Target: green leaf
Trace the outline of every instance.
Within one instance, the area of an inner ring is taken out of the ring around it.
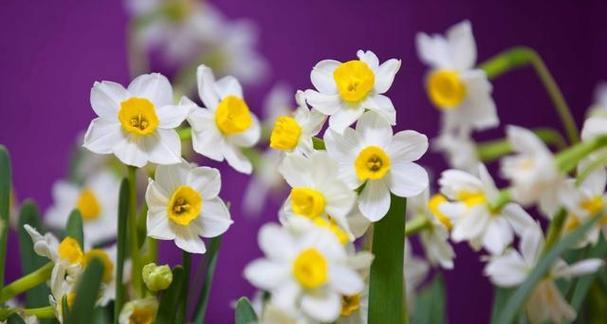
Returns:
[[[241,297],[237,302],[235,312],[235,324],[249,324],[257,322],[257,316],[249,301],[246,297]]]
[[[565,236],[552,247],[540,260],[534,269],[523,283],[515,291],[498,317],[496,323],[501,324],[511,324],[518,315],[521,307],[525,302],[527,298],[541,279],[543,279],[559,256],[572,247],[581,239],[586,232],[592,228],[598,219],[598,216],[594,218],[572,232]]]
[[[429,286],[422,290],[415,302],[415,310],[412,315],[411,322],[417,324],[440,324],[447,323],[446,317],[445,300],[445,294],[444,281],[441,274],[437,274],[434,278]]]
[[[127,250],[127,223],[129,212],[129,185],[127,179],[123,179],[120,186],[119,197],[119,202],[117,220],[118,218],[117,227],[117,250],[116,273],[116,295],[114,307],[114,322],[118,324],[118,318],[124,303],[125,293],[125,285],[123,284],[124,262]]]
[[[8,317],[7,322],[9,324],[25,324],[25,321],[17,314],[12,314],[12,315]]]
[[[404,253],[405,219],[406,199],[391,195],[391,204],[388,213],[378,222],[374,224],[373,242],[372,251],[375,257],[371,267],[370,278],[369,305],[368,324],[400,323],[407,319],[404,308],[405,304],[403,287],[403,263]]]
[[[198,302],[195,308],[196,310],[194,323],[198,324],[202,324],[204,320],[213,279],[216,266],[219,249],[221,244],[222,236],[219,236],[211,239],[209,244],[209,248],[206,254],[205,253],[206,259],[205,264],[206,268],[205,272],[206,274],[204,282],[198,298]]]
[[[78,209],[74,209],[70,214],[66,226],[66,235],[75,239],[79,242],[82,249],[84,246],[83,222],[80,211]]]
[[[494,296],[492,312],[491,317],[491,323],[495,323],[497,321],[497,317],[500,311],[506,304],[508,300],[512,294],[515,289],[509,288],[495,287],[494,292]]]
[[[30,200],[26,200],[21,207],[18,223],[20,257],[22,272],[24,275],[34,272],[46,264],[48,260],[36,254],[33,248],[33,243],[30,236],[24,228],[26,224],[31,226],[43,234],[39,211],[34,202]],[[42,284],[26,292],[26,307],[31,308],[40,307],[48,305],[48,298],[50,291],[46,284]]]
[[[72,323],[76,324],[89,323],[94,319],[95,309],[95,304],[100,291],[104,267],[102,261],[95,257],[88,263],[84,272],[80,277],[76,289],[76,293],[72,307],[68,316],[66,319],[66,323],[70,324]]]
[[[159,304],[156,322],[159,323],[175,323],[177,312],[179,308],[180,300],[182,297],[185,274],[184,269],[180,266],[176,266],[173,270],[173,280],[170,286],[163,294]]]
[[[11,195],[11,167],[10,158],[8,152],[4,146],[0,145],[0,289],[4,284],[5,262],[7,241],[9,222],[10,203]]]

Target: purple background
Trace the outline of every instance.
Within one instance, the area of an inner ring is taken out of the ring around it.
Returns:
[[[442,32],[451,25],[467,18],[472,21],[481,61],[513,45],[529,45],[540,52],[560,85],[579,122],[592,100],[593,89],[597,82],[607,78],[606,2],[558,0],[541,2],[521,1],[463,1],[441,0],[412,1],[332,0],[251,1],[223,0],[214,2],[229,18],[249,18],[258,23],[261,31],[260,49],[272,67],[271,78],[245,89],[251,107],[259,113],[264,95],[275,81],[286,81],[294,87],[304,89],[310,87],[309,71],[316,62],[324,58],[351,59],[357,49],[372,49],[383,60],[392,57],[402,58],[404,64],[389,93],[398,110],[398,128],[422,131],[432,137],[436,136],[438,112],[431,108],[423,91],[422,79],[425,69],[415,55],[414,36],[417,31]],[[125,45],[126,14],[120,1],[39,1],[3,0],[0,5],[0,143],[6,145],[12,154],[15,187],[19,198],[32,197],[45,209],[51,202],[50,189],[53,182],[66,174],[69,154],[77,133],[85,129],[94,115],[89,106],[89,91],[94,80],[110,80],[129,83]],[[222,196],[233,203],[235,224],[225,236],[208,312],[209,322],[232,322],[232,312],[228,303],[242,295],[250,295],[254,289],[242,279],[242,270],[246,263],[260,255],[256,242],[257,229],[261,224],[275,219],[275,203],[269,205],[261,218],[253,219],[241,215],[239,203],[246,177],[225,168]],[[458,256],[454,270],[446,274],[449,318],[452,323],[486,323],[489,317],[492,288],[482,276],[478,256],[462,245],[457,247]],[[540,84],[530,69],[523,69],[496,79],[494,94],[502,122],[530,126],[558,126],[558,121]],[[440,156],[429,153],[422,161],[437,173],[444,165]],[[9,279],[19,276],[18,263],[9,263]],[[166,247],[171,261],[178,260],[178,251]],[[9,253],[9,260],[16,260],[18,253],[14,244]],[[502,130],[489,133],[501,137]]]

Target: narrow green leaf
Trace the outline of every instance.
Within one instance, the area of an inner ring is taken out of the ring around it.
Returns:
[[[235,312],[235,324],[249,324],[257,322],[257,316],[249,301],[246,297],[241,297],[237,302]]]
[[[206,258],[205,265],[206,269],[204,273],[206,274],[204,282],[198,298],[198,302],[195,308],[196,310],[194,322],[196,324],[203,324],[208,304],[208,300],[210,293],[211,288],[217,261],[219,249],[221,244],[222,236],[218,236],[210,240],[209,247],[206,254],[205,253]],[[201,275],[204,272],[200,271]]]
[[[70,324],[72,323],[76,324],[89,323],[94,319],[95,309],[95,304],[100,291],[104,267],[102,261],[95,257],[88,263],[84,272],[79,279],[76,289],[76,295],[69,315],[67,318],[66,323]]]
[[[189,281],[191,270],[192,257],[191,253],[186,251],[182,251],[182,264],[184,272],[183,281],[181,292],[181,297],[179,303],[176,319],[176,323],[184,323],[188,322],[187,319],[188,294],[190,282]]]
[[[594,218],[572,232],[565,236],[552,247],[540,260],[534,269],[529,275],[523,284],[518,287],[510,298],[498,317],[497,324],[511,324],[518,315],[521,307],[525,302],[528,296],[533,290],[539,281],[544,278],[554,263],[561,254],[575,245],[583,236],[597,221],[599,217]]]
[[[419,295],[415,302],[415,310],[411,318],[411,322],[417,324],[442,324],[447,323],[446,317],[444,281],[441,274],[437,274],[429,286],[424,289]]]
[[[176,317],[183,291],[183,287],[185,276],[184,269],[180,266],[176,266],[173,270],[173,280],[171,284],[161,297],[156,320],[157,323],[176,323]]]
[[[492,312],[491,317],[491,323],[496,323],[498,315],[503,307],[505,306],[508,300],[513,293],[514,289],[510,288],[495,287],[494,292],[494,296]]]
[[[83,226],[83,222],[80,211],[78,209],[74,209],[70,214],[66,226],[66,235],[75,239],[79,242],[81,247],[84,247],[84,239]]]
[[[403,288],[403,269],[405,226],[405,219],[406,199],[391,195],[391,204],[388,212],[383,219],[374,224],[374,230],[372,251],[375,257],[371,267],[370,277],[369,306],[368,322],[372,324],[393,323],[401,323],[403,319],[407,319],[404,309],[405,304]]]
[[[124,262],[126,257],[127,245],[127,223],[129,212],[129,185],[127,179],[123,179],[120,186],[119,197],[117,233],[117,250],[116,273],[116,294],[114,308],[114,323],[118,323],[118,318],[124,303],[125,293],[125,285],[123,284]]]
[[[9,324],[25,324],[25,321],[17,314],[13,314],[8,317],[7,322]]]
[[[11,166],[9,153],[4,146],[0,145],[0,289],[4,284],[5,262],[7,241],[9,222],[10,203],[11,195]]]

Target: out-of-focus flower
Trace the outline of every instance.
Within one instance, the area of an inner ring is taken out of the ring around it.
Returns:
[[[305,94],[307,102],[315,109],[326,115],[329,115],[329,128],[342,135],[345,129],[361,117],[365,109],[375,111],[391,125],[396,125],[396,111],[390,99],[382,94],[389,90],[394,78],[400,67],[400,60],[390,59],[380,65],[379,60],[373,52],[358,50],[357,55],[359,60],[351,60],[344,63],[333,60],[323,60],[316,64],[311,73],[311,80],[316,90],[306,90]]]
[[[119,323],[122,324],[145,323],[154,323],[156,318],[156,314],[158,310],[158,302],[156,297],[150,296],[143,299],[138,299],[132,300],[126,303],[122,309],[119,316]]]
[[[508,126],[506,131],[513,150],[517,154],[504,157],[501,161],[501,172],[503,176],[511,181],[511,188],[512,198],[524,206],[529,206],[534,203],[538,203],[541,211],[548,217],[551,218],[560,206],[559,197],[559,193],[562,189],[564,184],[564,178],[560,173],[555,163],[554,156],[542,141],[531,131],[521,127],[513,126]]]
[[[147,235],[153,238],[161,240],[174,240],[176,245],[182,250],[192,253],[205,253],[206,247],[200,237],[210,238],[220,235],[226,231],[232,223],[229,212],[225,204],[218,196],[221,186],[221,180],[219,170],[207,167],[195,167],[183,162],[179,164],[168,166],[158,166],[154,180],[150,179],[146,195],[146,201],[148,205],[147,226]]]
[[[291,314],[296,314],[300,311],[312,319],[323,322],[331,322],[336,320],[341,312],[341,295],[352,295],[362,292],[364,284],[360,276],[349,264],[349,258],[345,249],[334,236],[327,231],[318,229],[306,232],[302,235],[295,235],[288,230],[275,224],[267,224],[262,227],[259,234],[259,244],[267,258],[255,260],[246,267],[244,273],[246,278],[254,285],[271,293],[271,303],[280,309]]]
[[[142,75],[134,79],[126,90],[122,85],[109,81],[95,82],[91,92],[91,105],[98,117],[92,121],[86,133],[83,146],[94,153],[101,154],[113,154],[124,164],[141,167],[150,162],[158,164],[172,164],[179,163],[181,156],[181,143],[178,135],[174,128],[178,127],[187,117],[188,111],[186,107],[173,105],[173,90],[167,78],[157,73]]]
[[[278,193],[284,185],[284,181],[281,175],[277,171],[283,159],[283,154],[279,151],[268,149],[261,154],[259,163],[253,171],[253,176],[250,180],[244,194],[243,203],[243,212],[247,215],[258,215],[262,210],[267,200],[268,196],[274,193]]]
[[[603,265],[603,261],[599,259],[587,259],[568,266],[565,261],[558,259],[552,267],[548,276],[541,280],[529,297],[526,304],[527,315],[532,323],[552,322],[557,323],[574,320],[576,316],[575,311],[562,296],[554,281],[559,278],[571,278],[594,272]],[[523,233],[519,245],[519,251],[512,249],[507,250],[503,255],[491,257],[490,261],[485,268],[484,272],[495,285],[503,287],[514,287],[523,283],[527,277],[536,266],[540,258],[544,245],[544,241],[540,225],[534,224],[526,229]]]
[[[264,112],[264,127],[272,127],[277,117],[291,114],[293,105],[292,101],[293,97],[293,91],[290,87],[283,83],[279,83],[272,88],[266,97],[263,104]]]
[[[424,33],[419,33],[416,38],[418,54],[423,62],[431,66],[431,70],[426,79],[426,88],[431,102],[443,112],[443,130],[450,131],[459,127],[469,127],[479,130],[495,127],[499,124],[495,104],[491,96],[492,87],[484,71],[474,68],[477,56],[476,46],[470,22],[464,21],[453,26],[447,30],[446,37],[441,35],[428,35]]]
[[[463,170],[473,173],[480,161],[477,152],[476,143],[472,137],[469,130],[465,128],[461,128],[453,131],[443,131],[438,138],[435,139],[433,143],[433,149],[446,155],[447,160],[451,168]]]
[[[97,301],[97,305],[103,306],[107,305],[110,301],[115,299],[116,281],[116,268],[115,264],[117,259],[117,247],[115,244],[105,249],[97,248],[88,250],[84,254],[83,263],[85,267],[93,258],[97,258],[102,262],[104,270],[103,271],[101,289],[101,294]],[[126,280],[131,279],[126,277],[122,277]]]
[[[439,182],[442,193],[453,202],[445,202],[438,207],[440,211],[449,217],[453,223],[452,238],[455,242],[468,241],[471,246],[477,250],[483,247],[492,254],[501,254],[504,250],[513,240],[515,232],[520,234],[527,226],[534,224],[532,218],[525,210],[515,203],[509,203],[498,211],[491,210],[490,203],[496,200],[499,194],[494,182],[484,165],[480,164],[478,168],[479,175],[478,177],[460,170],[447,170],[442,173]]]
[[[61,180],[54,184],[52,192],[54,203],[47,211],[43,221],[50,227],[56,229],[64,228],[72,210],[78,209],[82,217],[85,242],[86,246],[92,246],[115,239],[117,231],[118,194],[120,183],[119,179],[109,170],[103,170],[87,178],[82,186],[67,181]]]
[[[447,202],[446,198],[440,194],[436,194],[430,197],[428,188],[419,195],[409,198],[407,204],[408,214],[412,217],[426,217],[430,225],[421,231],[420,235],[422,244],[429,262],[433,265],[440,264],[440,266],[446,269],[452,269],[455,256],[455,252],[448,241],[449,237],[449,231],[452,226],[450,219],[440,211],[440,205]]]
[[[366,324],[368,319],[369,297],[368,284],[361,293],[341,297],[341,308],[340,317],[337,321],[338,324]]]
[[[410,243],[406,239],[404,247],[404,274],[407,306],[408,310],[412,310],[414,306],[417,289],[424,281],[428,273],[429,267],[428,263],[424,259],[416,257],[412,252],[410,247]]]
[[[357,123],[356,130],[347,127],[342,135],[330,129],[325,132],[324,138],[327,151],[331,157],[339,163],[339,177],[353,190],[364,185],[358,200],[358,206],[363,215],[373,222],[378,221],[383,218],[389,209],[390,203],[390,192],[401,197],[410,197],[421,193],[428,185],[428,174],[421,166],[413,162],[419,159],[426,151],[428,147],[428,141],[426,136],[411,130],[402,131],[393,135],[392,129],[387,121],[376,112],[365,112]]]
[[[193,147],[196,152],[216,161],[226,160],[230,166],[240,172],[248,174],[252,173],[252,165],[248,158],[241,152],[239,148],[255,146],[260,137],[260,126],[257,117],[252,114],[243,98],[242,88],[237,80],[230,75],[216,81],[212,71],[206,66],[202,65],[197,68],[198,91],[201,99],[206,108],[199,107],[193,102],[188,99],[182,102],[184,107],[189,107],[190,113],[188,120],[192,128],[192,141]]]

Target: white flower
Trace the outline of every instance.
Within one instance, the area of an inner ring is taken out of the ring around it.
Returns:
[[[448,163],[451,168],[463,170],[473,173],[477,166],[480,162],[477,151],[476,143],[472,137],[469,130],[465,128],[461,128],[453,131],[443,131],[438,138],[435,139],[433,145],[433,149],[446,155]]]
[[[207,67],[202,65],[197,68],[198,93],[206,108],[197,107],[191,100],[183,100],[182,105],[189,108],[191,112],[188,117],[188,121],[192,128],[192,143],[195,151],[211,159],[218,161],[226,160],[230,166],[240,172],[248,174],[252,173],[252,164],[239,148],[255,146],[260,136],[260,125],[256,117],[251,113],[247,104],[244,100],[241,86],[234,77],[228,76],[216,81],[212,71]]]
[[[357,123],[356,130],[347,127],[342,135],[330,129],[325,132],[324,138],[327,151],[339,164],[339,177],[353,190],[364,184],[358,200],[358,206],[363,215],[373,222],[378,221],[388,212],[390,205],[390,192],[401,197],[410,197],[421,193],[428,185],[428,175],[422,167],[412,162],[419,159],[426,151],[428,147],[427,136],[411,130],[401,131],[394,135],[390,126],[386,120],[373,112],[366,112]]]
[[[587,259],[568,266],[563,260],[558,260],[552,267],[548,276],[538,283],[526,303],[526,309],[528,317],[532,323],[554,322],[558,323],[565,320],[572,321],[576,316],[575,310],[571,307],[561,295],[554,281],[559,278],[571,278],[594,272],[603,265],[603,261],[599,259]],[[512,249],[508,250],[501,256],[495,256],[491,258],[484,271],[495,285],[503,287],[514,287],[523,283],[539,261],[544,245],[544,241],[541,229],[538,224],[533,224],[523,232],[519,245],[520,252]]]
[[[126,90],[122,85],[109,81],[95,82],[91,92],[90,100],[92,108],[99,117],[92,121],[86,133],[83,146],[93,152],[99,154],[113,154],[125,164],[140,167],[150,162],[158,164],[171,164],[178,163],[181,158],[181,145],[178,134],[174,129],[180,125],[186,118],[189,110],[185,107],[172,105],[173,91],[168,79],[159,73],[142,75],[134,79]]]
[[[280,83],[274,86],[273,86],[269,93],[265,98],[263,105],[264,111],[264,127],[266,126],[271,127],[276,119],[281,116],[288,115],[291,113],[293,105],[291,101],[293,100],[292,89],[284,83]]]
[[[326,115],[330,115],[328,127],[340,134],[350,125],[360,118],[366,108],[378,113],[392,125],[396,124],[396,111],[390,99],[382,94],[388,91],[401,64],[400,60],[390,59],[380,65],[377,57],[373,52],[359,50],[357,54],[358,60],[352,60],[343,63],[335,60],[323,60],[316,64],[311,73],[311,80],[316,90],[306,90],[305,94],[307,102],[315,109]]]
[[[479,175],[478,177],[460,170],[447,170],[442,173],[439,182],[442,194],[454,202],[445,202],[439,206],[440,211],[449,217],[454,224],[451,236],[454,242],[468,241],[471,246],[477,250],[483,247],[492,254],[501,254],[508,245],[513,241],[514,233],[520,233],[528,226],[533,223],[531,216],[517,204],[508,203],[500,211],[492,211],[489,204],[496,200],[499,194],[492,179],[484,165],[480,164],[478,168]]]
[[[323,230],[308,231],[303,235],[293,235],[290,231],[275,224],[267,224],[262,227],[259,234],[259,245],[267,258],[255,260],[246,267],[244,273],[245,277],[255,286],[271,293],[271,303],[280,309],[295,315],[299,310],[307,316],[315,320],[323,322],[332,322],[338,318],[341,308],[341,295],[351,295],[362,292],[364,284],[359,274],[349,266],[347,253],[345,249],[332,234]]]
[[[404,251],[404,277],[407,300],[407,304],[408,310],[412,310],[414,306],[416,290],[424,281],[428,273],[429,267],[428,263],[423,259],[416,257],[412,252],[408,240],[405,240]]]
[[[249,181],[244,194],[242,207],[244,215],[258,215],[262,210],[266,203],[268,196],[272,196],[281,192],[281,188],[285,185],[283,178],[277,171],[283,159],[283,154],[279,151],[268,149],[261,154],[259,163],[253,171],[253,175]]]
[[[355,202],[356,196],[354,192],[348,188],[346,184],[338,178],[338,170],[337,163],[331,159],[327,153],[322,151],[316,151],[308,157],[295,154],[290,154],[285,157],[278,170],[291,187],[291,191],[282,208],[281,215],[286,218],[291,217],[304,217],[314,221],[318,218],[327,219],[334,222],[347,232],[351,233],[346,217],[350,212]]]
[[[160,166],[156,169],[155,180],[150,179],[146,194],[146,201],[148,205],[147,226],[147,235],[153,238],[161,240],[174,240],[176,245],[182,250],[192,253],[206,253],[205,245],[199,236],[207,238],[215,237],[224,233],[232,223],[229,212],[225,204],[218,196],[221,186],[221,181],[219,171],[215,169],[206,167],[194,167],[184,162],[179,164],[170,166]]]
[[[553,155],[543,142],[532,132],[524,128],[515,126],[509,126],[506,128],[507,136],[516,155],[504,157],[501,161],[501,172],[503,176],[511,181],[511,186],[512,198],[524,206],[529,206],[534,203],[538,203],[541,211],[548,217],[551,218],[560,206],[559,199],[559,193],[564,184],[564,178],[557,169]]]
[[[313,146],[312,137],[319,133],[325,121],[325,116],[317,111],[313,110],[309,110],[305,102],[303,91],[297,91],[295,97],[298,106],[292,116],[286,115],[280,116],[276,118],[270,137],[270,147],[279,150],[287,152],[293,152],[308,155],[313,151]]]
[[[159,306],[156,297],[150,296],[143,299],[138,299],[132,300],[126,303],[122,309],[119,316],[119,324],[144,323],[154,323],[156,318],[157,311]]]
[[[431,70],[426,79],[426,86],[429,98],[435,106],[443,111],[443,129],[448,131],[460,127],[470,127],[480,130],[497,126],[499,122],[494,101],[491,96],[492,87],[483,70],[474,68],[477,56],[476,46],[471,26],[469,21],[464,21],[452,27],[447,31],[446,37],[439,35],[430,36],[424,33],[419,33],[416,38],[418,55],[423,62],[431,66]]]
[[[435,194],[430,199],[428,188],[420,194],[407,200],[407,206],[408,214],[412,217],[426,217],[430,225],[420,233],[421,241],[429,262],[433,265],[440,264],[440,266],[446,269],[452,269],[455,256],[455,252],[448,241],[449,237],[449,231],[452,227],[450,219],[440,211],[439,206],[447,201],[445,197],[439,194]]]
[[[54,203],[47,211],[43,221],[50,227],[56,229],[64,228],[72,210],[78,209],[82,217],[85,242],[85,246],[93,246],[116,238],[117,228],[118,195],[120,183],[119,179],[110,170],[103,170],[86,178],[83,186],[62,180],[55,183],[52,191]]]
[[[337,321],[337,324],[367,324],[368,319],[369,299],[369,288],[367,283],[364,290],[360,293],[348,296],[342,296],[341,305],[341,310],[340,317]]]

